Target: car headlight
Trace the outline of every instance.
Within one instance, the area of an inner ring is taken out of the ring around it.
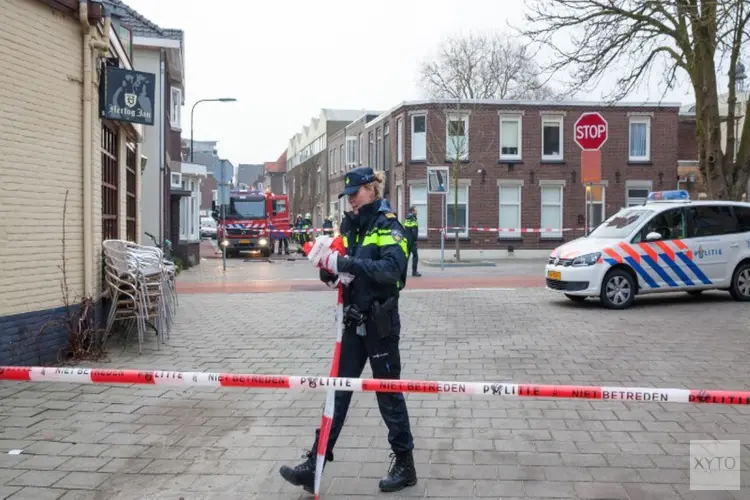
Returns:
[[[579,267],[590,266],[596,264],[602,255],[600,251],[579,256],[574,259],[571,265],[575,267]]]
[[[268,242],[266,238],[261,238],[259,241],[259,245],[261,246],[265,246],[269,243]]]
[[[223,247],[227,247],[229,243],[228,240],[225,239],[221,241],[220,245]]]

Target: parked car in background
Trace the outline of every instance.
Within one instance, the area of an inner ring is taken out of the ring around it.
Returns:
[[[217,239],[217,223],[211,216],[205,216],[200,218],[200,237],[204,238]]]

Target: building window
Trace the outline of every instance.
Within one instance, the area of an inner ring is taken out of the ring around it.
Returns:
[[[119,239],[119,199],[118,190],[119,176],[118,153],[118,133],[106,125],[102,125],[101,134],[101,166],[102,170],[101,179],[102,215],[102,240]]]
[[[368,165],[371,169],[375,170],[375,155],[374,140],[374,136],[373,132],[368,133],[369,143],[369,165]]]
[[[344,145],[342,144],[339,148],[339,156],[340,160],[339,167],[340,167],[339,171],[343,173],[345,170],[345,154]]]
[[[347,156],[346,160],[347,170],[348,170],[356,166],[357,156],[356,158],[357,150],[357,138],[353,136],[346,138],[346,150]]]
[[[137,166],[135,144],[128,143],[126,150],[126,240],[133,242],[137,242],[137,233],[136,229],[137,223],[136,182],[136,170]]]
[[[333,149],[329,154],[329,173],[332,175],[336,173],[335,166],[335,152]]]
[[[541,185],[541,218],[540,225],[542,230],[541,235],[541,239],[556,238],[561,238],[563,234],[562,230],[563,220],[563,185]]]
[[[544,116],[542,119],[542,160],[546,160],[559,161],[563,159],[563,116]]]
[[[358,135],[359,152],[358,157],[358,161],[359,165],[362,165],[365,157],[364,151],[364,147],[365,145],[363,140],[362,139],[362,135],[361,131]]]
[[[183,189],[190,191],[191,195],[180,198],[180,229],[179,233],[180,240],[187,241],[195,241],[199,240],[199,202],[198,198],[199,192],[199,182],[196,180],[183,178]]]
[[[455,194],[449,194],[446,200],[446,223],[447,227],[457,227],[462,228],[457,235],[460,237],[468,237],[468,217],[469,211],[468,202],[469,186],[460,186],[458,189],[458,202],[456,208]],[[455,238],[455,230],[447,230],[446,238]]]
[[[650,161],[650,117],[644,116],[630,117],[629,132],[629,161],[639,162]]]
[[[384,168],[385,171],[389,171],[390,167],[390,162],[391,158],[390,153],[391,152],[389,139],[390,135],[389,130],[390,128],[388,123],[385,123],[383,131],[383,146],[382,153]]]
[[[182,89],[175,87],[171,87],[171,97],[170,124],[172,128],[177,129],[181,129],[181,119],[182,97]]]
[[[468,131],[469,129],[468,116],[450,115],[449,113],[446,128],[446,159],[451,162],[459,160],[468,160],[469,144]]]
[[[403,162],[403,119],[398,117],[397,124],[397,163],[400,164]]]
[[[396,189],[397,197],[396,195],[397,203],[397,214],[399,221],[404,221],[404,208],[403,203],[404,205],[403,194],[403,188],[400,184]]]
[[[502,160],[521,160],[522,156],[521,140],[522,136],[522,119],[520,115],[517,116],[501,116],[499,129],[500,131],[500,151],[499,158]]]
[[[641,205],[643,205],[652,189],[652,185],[651,181],[626,181],[626,207]]]
[[[520,238],[521,220],[521,216],[522,186],[515,184],[499,185],[499,228],[502,230],[498,233],[500,238],[510,239]]]
[[[413,115],[411,118],[411,160],[416,161],[426,160],[426,115]]]
[[[410,192],[409,196],[410,206],[414,206],[417,210],[418,230],[418,236],[427,238],[428,232],[427,228],[428,216],[427,191],[426,184],[415,184],[410,186]]]
[[[605,186],[601,185],[589,185],[585,187],[588,204],[588,218],[587,222],[589,227],[591,230],[603,222],[605,218]]]
[[[382,134],[381,129],[379,126],[376,130],[376,140],[375,159],[375,163],[373,169],[376,170],[383,170],[382,165]]]

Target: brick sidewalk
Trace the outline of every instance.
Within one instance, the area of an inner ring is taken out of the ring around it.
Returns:
[[[328,465],[324,479],[325,499],[468,498],[596,498],[601,499],[746,498],[750,482],[744,473],[742,492],[690,492],[688,486],[688,444],[690,439],[743,439],[743,468],[749,468],[750,407],[590,401],[516,400],[408,394],[420,484],[396,495],[378,494],[377,482],[387,468],[388,443],[373,394],[356,394],[333,463]],[[0,386],[0,498],[70,499],[311,499],[281,480],[277,470],[282,463],[296,463],[320,421],[323,393],[236,389],[139,387],[60,384],[38,385],[4,382]],[[403,377],[433,380],[506,381],[539,383],[746,389],[749,376],[748,308],[716,292],[695,300],[685,295],[642,299],[635,309],[622,312],[605,311],[593,302],[582,307],[539,289],[521,288],[511,291],[468,290],[443,293],[415,290],[401,299]],[[118,343],[111,346],[112,362],[89,366],[282,374],[327,374],[333,342],[333,295],[317,293],[182,295],[177,323],[169,344],[157,352],[151,339],[139,357],[135,339],[124,353]],[[20,456],[7,455],[13,449],[24,450]]]

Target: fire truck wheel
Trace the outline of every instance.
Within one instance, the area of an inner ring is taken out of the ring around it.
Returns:
[[[270,248],[266,247],[267,248],[262,249],[261,254],[263,258],[270,258],[271,254],[271,252]]]

